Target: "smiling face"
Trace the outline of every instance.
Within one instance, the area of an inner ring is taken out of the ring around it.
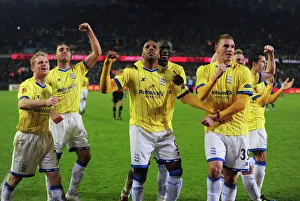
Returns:
[[[60,44],[57,48],[56,53],[57,62],[58,61],[62,63],[66,63],[70,62],[71,58],[71,54],[70,49],[67,45],[63,44],[61,46]]]
[[[40,56],[36,56],[36,58],[32,60],[32,64],[31,69],[36,77],[46,77],[48,75],[50,67],[49,66],[49,62],[48,57],[43,55],[38,55]]]
[[[143,48],[142,55],[145,60],[151,60],[153,61],[158,59],[159,57],[159,48],[157,43],[153,41],[150,41],[146,42]]]

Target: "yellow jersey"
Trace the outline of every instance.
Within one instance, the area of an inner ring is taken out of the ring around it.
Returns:
[[[113,78],[121,90],[124,86],[128,86],[130,95],[130,119],[129,124],[141,127],[148,132],[161,132],[167,130],[172,130],[172,125],[170,117],[174,110],[168,110],[171,106],[168,99],[170,99],[169,94],[171,94],[179,99],[189,93],[188,89],[184,85],[180,86],[176,86],[172,81],[174,76],[174,72],[166,68],[160,66],[155,69],[149,69],[143,66],[143,62],[138,60],[135,64],[126,68],[120,73]]]
[[[19,109],[19,121],[16,128],[20,131],[26,133],[39,134],[48,133],[50,132],[49,127],[49,121],[51,106],[44,106],[36,109],[28,110]],[[28,98],[32,100],[36,100],[49,99],[52,93],[52,87],[47,84],[43,86],[39,83],[33,77],[28,79],[21,83],[20,88],[18,94],[18,99],[20,100],[23,98]]]
[[[82,83],[85,76],[88,71],[87,65],[86,65],[85,61],[82,61],[66,69],[60,69],[58,66],[51,70],[46,78],[46,82],[52,87],[53,91],[53,96],[59,97],[59,102],[54,108],[54,112],[61,114],[74,112],[78,112],[79,108],[81,93]]]
[[[89,78],[88,77],[84,77],[83,79],[82,86],[82,90],[85,89],[83,90],[88,90]]]
[[[222,111],[231,106],[236,100],[238,94],[244,94],[252,96],[253,92],[252,87],[252,82],[251,71],[245,66],[238,64],[232,61],[224,73],[219,79],[210,92],[205,101],[214,108]],[[221,123],[217,122],[210,127],[207,128],[206,131],[210,131],[225,135],[232,135],[236,136],[241,135],[247,135],[248,131],[246,111],[244,110],[235,114]],[[196,73],[197,79],[196,85],[198,89],[203,86],[211,80],[217,69],[217,63],[215,62],[210,64],[202,66],[198,68]]]
[[[249,131],[254,130],[260,129],[264,129],[265,127],[265,116],[264,118],[265,107],[260,106],[257,102],[256,104],[256,99],[260,97],[264,92],[266,88],[266,86],[264,82],[262,82],[260,83],[255,85],[253,89],[254,94],[253,95],[250,99],[250,103],[248,107],[248,125]]]

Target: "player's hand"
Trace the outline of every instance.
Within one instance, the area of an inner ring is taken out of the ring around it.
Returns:
[[[218,65],[217,70],[212,79],[213,83],[214,83],[223,75],[226,70],[226,65],[223,63],[222,63]]]
[[[281,88],[284,90],[288,89],[292,87],[294,83],[294,78],[289,82],[288,83],[289,79],[288,77],[283,84]]]
[[[51,114],[51,118],[55,124],[57,124],[61,122],[64,118],[60,115],[55,112],[52,111]]]
[[[117,58],[118,57],[117,52],[113,51],[109,51],[107,52],[106,61],[110,62],[114,62]]]
[[[208,116],[204,118],[200,121],[201,123],[202,124],[207,127],[208,127],[212,126],[215,122],[216,117],[215,119],[214,116]]]
[[[86,32],[91,31],[91,28],[89,24],[87,23],[83,23],[79,25],[79,30],[83,32]]]
[[[59,101],[60,100],[56,97],[52,96],[48,99],[47,100],[47,106],[56,106]]]
[[[274,54],[274,49],[271,45],[267,45],[265,46],[264,47],[264,53],[269,54]]]
[[[274,76],[270,76],[272,77],[268,78],[268,85],[272,87],[273,87],[274,81]]]

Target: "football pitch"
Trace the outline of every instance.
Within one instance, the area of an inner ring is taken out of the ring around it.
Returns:
[[[90,142],[92,158],[88,166],[83,180],[78,191],[82,201],[117,201],[128,171],[130,167],[129,133],[129,101],[126,97],[122,116],[124,120],[112,120],[112,94],[104,95],[99,92],[89,92],[86,111],[83,118]],[[300,94],[285,94],[283,100],[278,99],[275,105],[275,111],[266,112],[266,127],[268,135],[268,156],[266,174],[262,191],[265,195],[278,201],[300,201],[300,175],[299,171],[300,147]],[[203,127],[199,122],[205,113],[199,110],[183,104],[177,100],[174,115],[173,126],[182,158],[183,172],[183,185],[180,198],[181,201],[206,201],[206,189],[207,167],[204,151],[204,136]],[[18,119],[17,100],[17,92],[0,91],[1,101],[0,118],[1,124],[0,128],[1,132],[0,139],[1,146],[0,167],[1,179],[4,180],[10,168],[13,145],[12,145]],[[14,201],[46,201],[45,181],[44,175],[37,171],[35,176],[31,178],[24,178],[15,191]],[[156,182],[157,170],[155,162],[152,158],[144,191],[144,201],[156,201],[157,187]],[[67,192],[73,165],[76,159],[75,153],[70,153],[65,149],[60,162],[60,170],[62,175],[63,187]],[[243,187],[240,177],[238,181],[237,201],[251,201]]]

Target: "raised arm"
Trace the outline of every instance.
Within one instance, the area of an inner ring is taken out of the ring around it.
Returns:
[[[292,87],[294,82],[294,79],[293,79],[289,82],[288,83],[289,79],[290,78],[287,78],[280,89],[270,96],[269,100],[268,101],[269,104],[273,104],[280,96],[283,92],[283,91],[288,89]]]
[[[91,54],[88,55],[85,60],[86,63],[88,68],[91,69],[95,64],[97,62],[98,58],[102,53],[100,45],[97,38],[96,37],[92,29],[88,23],[83,23],[79,25],[79,30],[83,32],[86,32],[89,38],[89,39],[91,46],[92,51]]]
[[[262,75],[261,80],[262,81],[266,80],[275,74],[276,68],[275,58],[274,53],[274,48],[272,46],[268,45],[267,44],[264,48],[264,54],[265,52],[268,56],[268,61],[266,71],[261,74]]]
[[[117,57],[117,53],[113,51],[108,51],[106,58],[104,62],[102,71],[100,79],[100,89],[102,93],[110,93],[119,89],[119,88],[115,80],[113,79],[111,79],[110,72],[112,64],[116,59]]]

